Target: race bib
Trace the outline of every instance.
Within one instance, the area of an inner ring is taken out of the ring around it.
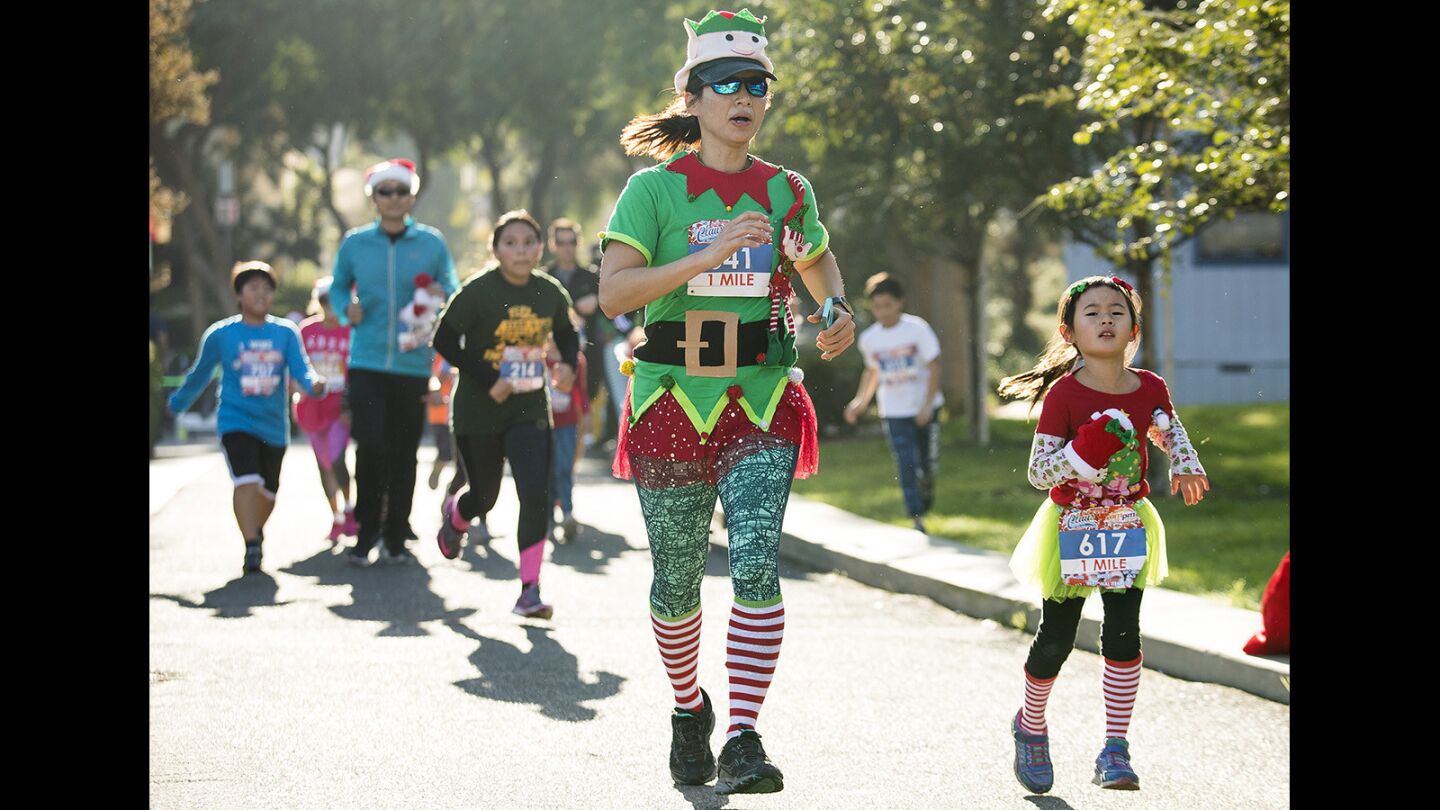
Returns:
[[[326,379],[326,396],[343,392],[345,385],[345,369],[346,359],[344,355],[337,352],[312,352],[310,356],[313,369]]]
[[[1126,589],[1133,586],[1145,562],[1147,553],[1146,530],[1136,510],[1128,505],[1064,509],[1060,516],[1059,536],[1062,583],[1066,585],[1097,586],[1108,589]]]
[[[501,365],[499,372],[501,377],[509,380],[514,393],[523,393],[538,390],[546,385],[546,366],[544,360],[544,346],[504,346],[502,353]]]
[[[909,345],[878,351],[873,355],[883,381],[888,386],[897,386],[919,381],[921,366],[918,346],[909,343]]]
[[[269,340],[254,340],[246,347],[241,349],[239,356],[235,363],[238,370],[241,391],[243,396],[270,396],[279,387],[283,356]]]
[[[767,231],[764,244],[740,249],[716,267],[702,272],[689,281],[687,291],[690,295],[728,297],[768,297],[773,256],[772,235]],[[728,220],[702,220],[691,225],[688,230],[688,254],[694,254],[705,249],[728,223]]]

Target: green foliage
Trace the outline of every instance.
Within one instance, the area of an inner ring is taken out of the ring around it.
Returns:
[[[1157,257],[1194,234],[1208,219],[1244,210],[1284,211],[1289,195],[1289,0],[1201,0],[1161,10],[1141,1],[1050,0],[1045,17],[1065,20],[1086,42],[1078,58],[1083,73],[1071,93],[1055,90],[1046,97],[1052,104],[1071,104],[1088,119],[1073,135],[1077,144],[1095,143],[1106,157],[1091,173],[1053,185],[1041,199],[1045,205],[1070,215],[1071,223],[1113,261]]]
[[[200,72],[195,69],[193,55],[187,41],[186,29],[192,0],[150,0],[150,118],[152,126],[159,126],[175,120],[187,120],[202,124],[208,120],[209,105],[205,90],[218,79],[214,71]]]
[[[875,268],[891,266],[896,248],[915,254],[959,248],[963,264],[976,262],[984,224],[999,206],[1020,207],[1069,170],[1073,148],[1067,139],[1074,118],[1063,108],[1016,104],[1019,99],[1061,82],[1065,69],[1052,58],[1057,47],[1070,40],[1068,30],[1041,17],[1035,3],[1019,1],[901,0],[859,4],[829,0],[776,3],[780,26],[771,36],[783,109],[783,134],[802,146],[817,187],[831,189],[827,198],[837,249]],[[875,239],[877,229],[889,238]]]

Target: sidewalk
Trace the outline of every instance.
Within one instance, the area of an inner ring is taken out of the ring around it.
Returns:
[[[1038,594],[1018,582],[1010,572],[1006,555],[919,534],[913,530],[884,524],[792,493],[783,526],[782,556],[820,569],[837,571],[862,583],[892,591],[926,596],[958,612],[1035,632],[1040,618]],[[1141,615],[1145,666],[1175,677],[1230,686],[1274,701],[1289,704],[1290,656],[1254,657],[1243,653],[1242,644],[1263,626],[1259,612],[1229,607],[1205,598],[1152,587],[1147,590]],[[1098,598],[1086,603],[1076,643],[1080,649],[1098,653],[1102,605]]]

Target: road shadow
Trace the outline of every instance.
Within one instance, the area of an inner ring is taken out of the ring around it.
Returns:
[[[585,722],[595,719],[597,711],[583,704],[610,698],[617,694],[625,678],[606,671],[595,672],[590,680],[581,678],[577,658],[550,636],[551,628],[530,624],[523,627],[532,649],[526,651],[506,642],[482,636],[457,619],[445,622],[455,632],[480,644],[479,648],[468,659],[479,673],[478,677],[455,682],[456,686],[476,697],[510,703],[533,705],[547,718],[567,722]]]
[[[714,792],[714,780],[704,785],[674,785],[676,792],[682,795],[684,799],[690,803],[693,808],[709,810],[713,808],[723,808],[729,806],[731,795],[727,794],[721,795]]]
[[[1033,804],[1041,810],[1074,810],[1074,808],[1064,800],[1058,797],[1048,796],[1038,796],[1030,795],[1024,797],[1024,800]]]
[[[581,523],[577,538],[568,544],[555,544],[552,549],[550,561],[555,564],[564,565],[580,573],[595,575],[604,574],[611,560],[628,551],[643,550],[644,546],[631,546],[623,536],[604,532],[597,528]]]
[[[216,618],[243,618],[251,616],[254,608],[286,605],[290,602],[277,602],[278,584],[271,575],[262,571],[243,575],[214,590],[207,592],[198,603],[185,597],[171,594],[152,593],[150,598],[170,600],[184,607],[214,610]]]
[[[314,578],[321,585],[351,585],[352,604],[329,607],[331,612],[347,620],[384,622],[386,626],[376,635],[405,637],[424,636],[431,634],[420,624],[432,621],[457,621],[476,612],[471,608],[447,610],[442,599],[431,590],[429,572],[420,564],[395,565],[375,564],[365,568],[356,567],[347,562],[344,554],[338,555],[328,548],[281,570],[292,575]]]
[[[479,533],[472,530],[464,542],[459,559],[469,565],[471,569],[492,580],[519,582],[519,573],[517,565],[511,560],[500,554],[494,547],[498,544],[508,544],[508,548],[515,549],[514,537],[492,535],[492,539],[484,543],[478,541]]]

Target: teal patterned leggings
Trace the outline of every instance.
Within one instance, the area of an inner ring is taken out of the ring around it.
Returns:
[[[708,531],[718,494],[728,520],[730,573],[736,602],[759,608],[780,602],[777,562],[781,528],[798,456],[798,446],[769,446],[734,461],[714,486],[685,474],[666,476],[663,464],[648,463],[644,474],[636,474],[637,490],[648,533],[654,571],[650,599],[652,611],[663,619],[687,616],[700,606],[700,590],[708,549]]]

